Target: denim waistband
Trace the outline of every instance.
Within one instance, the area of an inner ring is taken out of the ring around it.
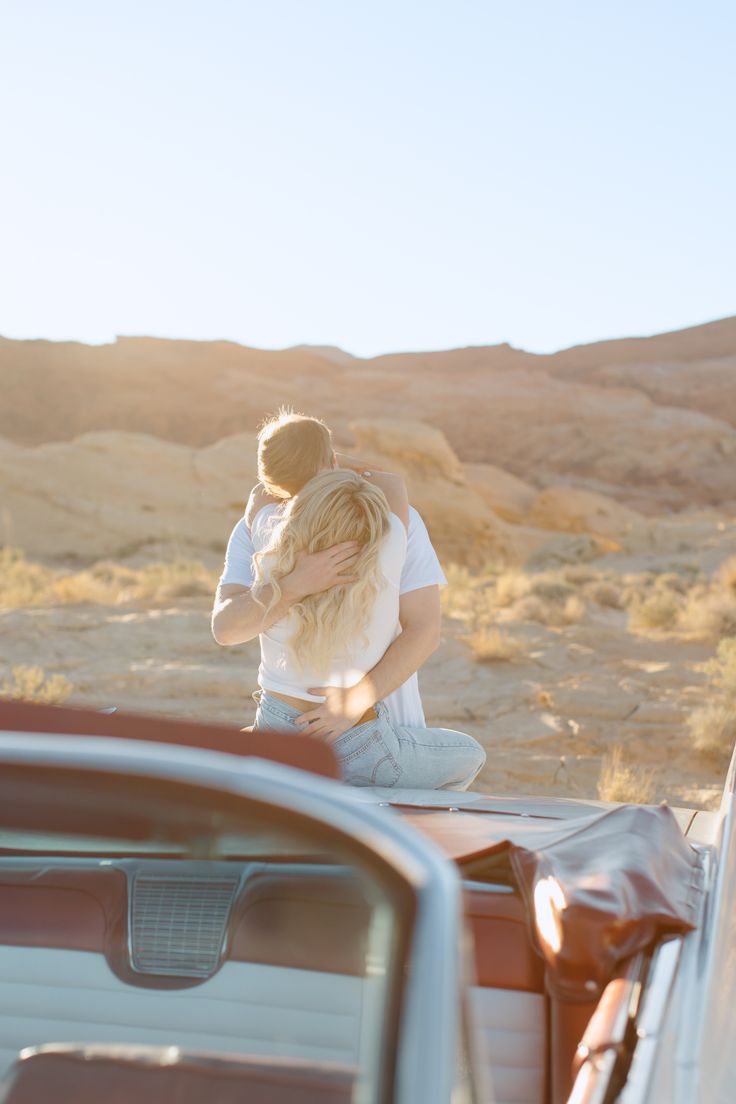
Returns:
[[[258,707],[278,716],[285,720],[292,720],[305,711],[290,705],[266,689],[258,689],[251,694]],[[378,719],[388,718],[388,710],[383,701],[377,701],[374,706]],[[315,707],[321,703],[313,702]]]
[[[301,714],[303,711],[285,702],[275,695],[267,690],[260,689],[252,693],[253,700],[257,703],[258,707],[281,717],[286,720],[292,720]],[[320,704],[315,701],[315,705]]]

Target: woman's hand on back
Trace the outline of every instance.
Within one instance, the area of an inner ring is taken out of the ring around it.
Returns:
[[[357,581],[358,576],[351,573],[362,546],[356,540],[341,543],[319,552],[313,553],[303,552],[298,555],[295,566],[290,573],[280,580],[280,585],[283,595],[292,602],[298,602],[310,595],[321,593],[335,586],[348,584]]]

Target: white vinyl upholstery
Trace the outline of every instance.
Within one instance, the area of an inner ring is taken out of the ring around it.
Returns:
[[[42,948],[0,947],[0,1081],[24,1047],[51,1042],[98,1042],[167,1045],[218,1052],[281,1056],[353,1063],[358,1059],[362,1011],[368,995],[364,978],[250,963],[229,962],[212,978],[189,989],[165,990],[131,987],[114,975],[101,955],[89,952]],[[486,1081],[493,1091],[488,1104],[544,1104],[545,1024],[544,997],[539,994],[478,987],[471,992],[471,1008],[478,1053],[485,1059]]]
[[[483,1104],[545,1104],[545,1000],[542,994],[485,987],[475,987],[471,992],[471,1012],[477,1052],[485,1066],[484,1087],[490,1090],[492,1096]]]
[[[357,1061],[365,981],[359,977],[241,962],[227,962],[216,976],[192,988],[165,990],[131,987],[112,974],[103,956],[92,952],[0,946],[0,1080],[15,1060],[21,1048],[49,1042],[114,1042],[167,1045],[210,1051],[350,1062]]]

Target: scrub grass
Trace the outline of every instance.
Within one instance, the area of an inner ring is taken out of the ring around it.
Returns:
[[[467,639],[474,658],[479,663],[512,662],[522,657],[523,650],[522,646],[518,641],[496,628],[491,628],[476,631]]]
[[[736,638],[728,637],[720,641],[715,656],[703,666],[715,695],[703,706],[692,713],[687,722],[695,750],[707,758],[725,762],[730,757],[736,738]]]
[[[134,568],[108,561],[101,561],[86,569],[75,572],[54,569],[26,559],[22,551],[5,547],[0,550],[0,608],[24,608],[79,604],[116,605],[146,601],[155,603],[177,598],[213,595],[218,576],[199,562],[183,559],[166,562],[155,562],[139,568]]]
[[[683,629],[704,640],[719,640],[723,637],[736,637],[736,597],[728,591],[716,586],[709,590],[700,588],[691,594],[680,619]]]
[[[73,689],[73,684],[63,675],[59,673],[47,674],[41,667],[17,665],[12,668],[10,679],[3,682],[0,688],[0,698],[7,700],[19,700],[41,704],[61,704],[68,699]]]
[[[483,637],[489,637],[502,609],[513,620],[535,621],[548,626],[559,627],[579,623],[586,614],[585,592],[581,593],[582,581],[588,582],[592,576],[588,570],[581,577],[581,582],[571,582],[569,572],[555,571],[540,573],[527,573],[522,570],[474,574],[466,567],[452,564],[446,570],[448,585],[441,593],[442,609],[446,616],[463,622],[477,637],[473,649],[496,651],[497,641],[492,636],[487,644]],[[499,645],[500,652],[506,650]]]
[[[681,604],[673,594],[665,591],[658,591],[642,599],[635,599],[629,608],[630,626],[635,629],[650,629],[667,631],[676,628],[680,614]]]
[[[563,603],[552,600],[547,600],[534,594],[530,594],[514,605],[514,620],[533,621],[548,627],[562,627],[578,623],[584,618],[586,610],[585,603],[577,594],[571,594]]]
[[[731,556],[721,564],[716,573],[716,582],[718,586],[736,598],[736,556]]]
[[[736,705],[736,638],[725,638],[718,645],[716,656],[705,664],[704,669],[711,683],[721,691],[726,698],[732,699]]]
[[[590,597],[593,602],[600,606],[615,609],[621,609],[624,605],[624,600],[622,588],[607,580],[602,580],[591,583],[586,589],[586,595]]]
[[[655,789],[654,782],[654,772],[650,769],[644,769],[639,766],[629,765],[624,762],[624,753],[621,745],[616,745],[603,759],[597,786],[599,800],[632,804],[649,804],[653,801]]]
[[[694,711],[687,721],[695,750],[706,758],[726,762],[730,757],[736,738],[736,704],[716,701]]]

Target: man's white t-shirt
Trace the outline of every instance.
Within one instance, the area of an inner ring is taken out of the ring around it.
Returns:
[[[407,551],[400,583],[400,595],[429,586],[446,584],[446,580],[422,518],[414,508],[410,507]],[[254,581],[252,562],[253,552],[262,550],[262,545],[257,546],[243,516],[236,524],[229,539],[223,572],[220,578],[220,585],[233,584],[252,588]],[[384,699],[390,715],[395,724],[413,727],[426,727],[419,689],[418,677],[415,672],[404,684]],[[260,533],[268,532],[268,526],[259,526],[254,538],[258,541]],[[279,508],[274,504],[259,511],[259,518],[266,510],[275,511]]]

